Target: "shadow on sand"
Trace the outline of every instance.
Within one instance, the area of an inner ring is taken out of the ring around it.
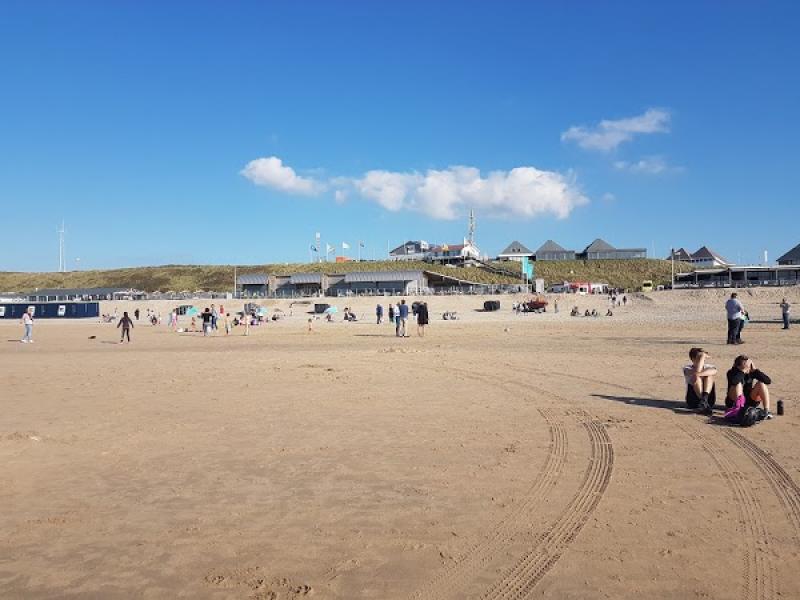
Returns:
[[[629,396],[618,396],[599,394],[591,394],[592,397],[619,402],[624,404],[669,410],[676,414],[689,415],[696,415],[701,416],[697,412],[687,407],[684,401],[676,400],[670,400]],[[707,416],[707,423],[711,425],[729,427],[734,427],[736,425],[724,419],[723,415],[725,408],[717,404],[713,415]]]

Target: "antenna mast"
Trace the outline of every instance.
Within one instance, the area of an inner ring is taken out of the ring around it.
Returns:
[[[59,272],[66,272],[65,242],[65,226],[62,218],[62,223],[60,228],[57,232],[59,235]]]
[[[468,236],[468,244],[474,246],[475,221],[473,209],[470,209],[469,219]]]

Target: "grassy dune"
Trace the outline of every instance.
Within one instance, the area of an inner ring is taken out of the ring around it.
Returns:
[[[127,287],[149,291],[188,291],[204,290],[223,291],[233,289],[234,267],[226,265],[164,265],[166,266],[55,273],[34,273],[0,272],[0,290],[26,292],[39,288],[112,287]],[[656,285],[670,282],[670,265],[668,261],[647,259],[643,260],[631,260],[542,262],[536,264],[536,277],[543,277],[548,285],[566,280],[588,280],[608,283],[613,286],[631,289],[639,288],[643,280],[652,279]],[[478,268],[452,268],[420,262],[377,261],[369,262],[294,264],[274,264],[243,266],[238,267],[238,273],[267,273],[279,275],[295,273],[340,273],[379,270],[429,270],[473,282],[490,284],[515,283],[519,280]],[[520,265],[511,261],[498,264],[507,270],[520,271]],[[675,264],[683,271],[691,270],[689,266]]]

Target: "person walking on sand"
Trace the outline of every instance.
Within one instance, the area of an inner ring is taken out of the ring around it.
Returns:
[[[217,322],[219,314],[216,309],[214,304],[211,304],[211,327],[213,330],[217,330]]]
[[[725,305],[728,323],[727,344],[741,344],[741,332],[743,327],[744,307],[738,299],[738,295],[735,291],[726,302]]]
[[[405,299],[402,299],[398,307],[397,314],[396,333],[397,337],[408,337],[406,328],[409,312],[409,307],[406,303]]]
[[[383,307],[381,304],[377,304],[376,309],[376,317],[377,323],[379,326],[382,322],[383,318]]]
[[[785,298],[783,298],[780,304],[781,310],[782,311],[783,329],[786,330],[790,329],[790,314],[791,306]]]
[[[130,337],[130,329],[134,327],[133,321],[129,316],[127,312],[124,312],[122,319],[120,319],[118,323],[117,328],[121,328],[121,337],[119,343],[123,343],[126,338],[129,344],[131,340]]]
[[[33,343],[32,335],[34,318],[33,320],[33,307],[29,307],[23,315],[21,321],[24,327],[24,333],[23,337],[20,341],[23,343]]]
[[[419,337],[424,337],[425,333],[425,328],[429,322],[429,316],[427,303],[423,301],[418,305],[417,310],[417,315],[418,333]]]

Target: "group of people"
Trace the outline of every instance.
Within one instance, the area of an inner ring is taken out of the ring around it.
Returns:
[[[732,367],[726,372],[727,386],[725,400],[726,411],[725,418],[743,425],[751,425],[756,421],[773,419],[769,386],[772,382],[771,378],[755,366],[753,360],[745,355],[740,355],[735,358]],[[711,415],[716,401],[715,379],[718,372],[716,367],[708,361],[712,356],[701,347],[692,347],[689,352],[690,363],[683,367],[683,374],[687,385],[686,402],[689,407],[703,414]]]
[[[628,302],[627,296],[624,294],[621,296],[619,296],[619,291],[616,289],[610,289],[608,292],[609,302],[611,307],[618,306],[626,306]]]
[[[409,318],[409,306],[403,298],[396,306],[391,303],[388,306],[388,320],[395,325],[395,333],[397,337],[409,337],[407,333],[407,325]],[[426,326],[429,324],[429,315],[427,302],[415,302],[411,307],[411,313],[416,318],[418,335],[424,338]],[[376,322],[379,325],[384,322],[384,307],[379,303],[375,308]]]
[[[595,309],[585,309],[583,316],[586,317],[599,317],[600,313]],[[574,306],[570,313],[570,316],[575,317],[581,316],[578,306]],[[609,317],[613,317],[613,312],[611,307],[609,307],[606,312],[605,316]]]
[[[727,335],[727,344],[739,345],[745,343],[741,338],[742,331],[745,326],[750,320],[750,315],[745,309],[736,292],[734,292],[726,302],[725,306],[727,317],[728,326]],[[791,313],[791,305],[784,297],[779,304],[784,331],[790,329]]]

